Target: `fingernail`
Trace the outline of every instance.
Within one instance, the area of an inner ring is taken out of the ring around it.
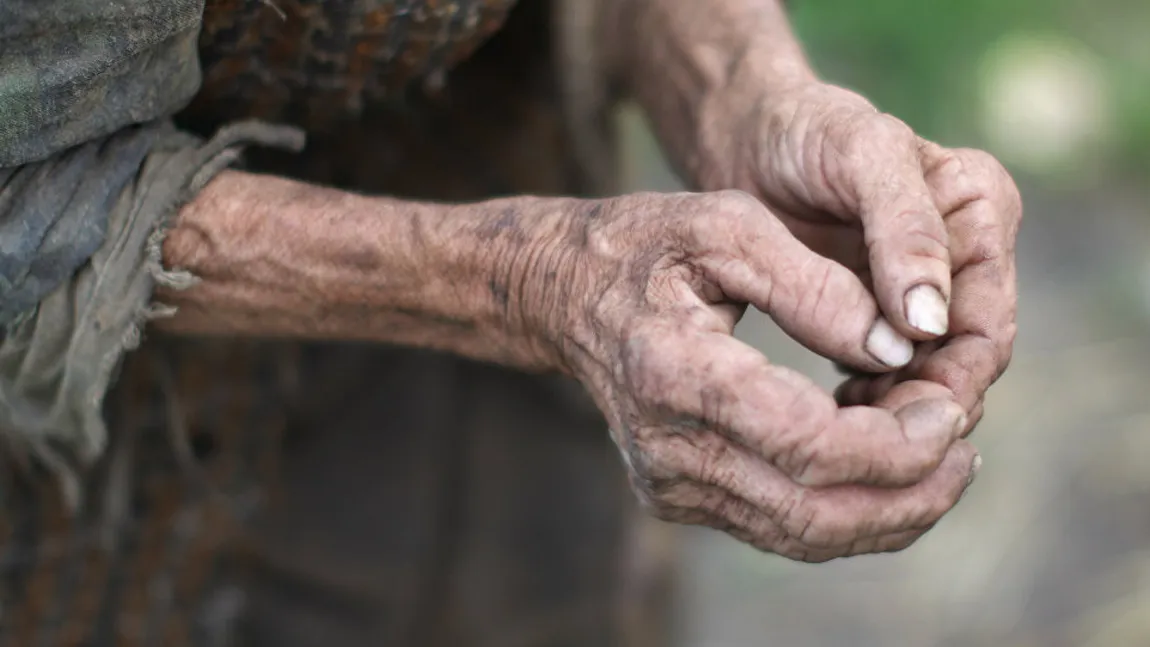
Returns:
[[[965,415],[960,406],[948,400],[934,399],[915,401],[899,409],[896,414],[903,425],[904,432],[911,440],[940,438],[946,440],[945,446],[949,446],[957,436]]]
[[[964,500],[970,490],[970,487],[974,481],[982,463],[982,457],[977,453],[973,458],[967,482],[959,496],[958,501]]]
[[[905,299],[905,303],[908,322],[913,327],[928,334],[937,335],[944,335],[948,329],[948,307],[945,300],[936,288],[926,285],[920,285],[907,292]]]
[[[904,366],[910,362],[913,356],[913,344],[900,334],[883,318],[879,318],[875,322],[866,340],[866,350],[882,363],[890,367],[896,368]]]
[[[982,458],[980,454],[976,454],[973,458],[967,484],[967,489],[973,483],[982,465]]]

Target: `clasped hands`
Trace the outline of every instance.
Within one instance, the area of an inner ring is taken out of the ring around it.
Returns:
[[[711,526],[765,551],[812,563],[855,554],[900,550],[914,542],[958,502],[982,461],[966,438],[982,415],[984,394],[1009,363],[1015,332],[1015,239],[1021,217],[1020,197],[1010,177],[992,157],[979,151],[946,149],[918,137],[904,124],[842,88],[812,82],[714,119],[727,132],[723,159],[712,161],[700,184],[724,188],[696,193],[631,195],[594,202],[575,202],[559,231],[531,253],[530,265],[545,277],[523,307],[539,304],[537,321],[566,370],[581,380],[606,416],[639,498],[651,512],[668,521]],[[731,334],[748,304],[767,314],[792,338],[847,369],[849,378],[833,395],[797,372],[778,366]]]

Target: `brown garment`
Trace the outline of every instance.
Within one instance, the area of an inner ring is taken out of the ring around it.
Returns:
[[[93,473],[84,517],[69,521],[50,492],[15,477],[9,493],[24,516],[9,527],[32,530],[17,569],[8,567],[0,646],[120,645],[298,647],[382,645],[633,646],[665,644],[666,575],[655,554],[638,549],[643,531],[603,422],[577,385],[563,379],[529,376],[440,354],[380,346],[166,339],[156,336],[130,357],[108,406],[114,448]],[[612,150],[601,105],[571,94],[578,76],[564,66],[566,15],[578,16],[590,1],[519,0],[502,30],[437,83],[435,71],[473,50],[515,2],[484,0],[208,0],[201,42],[205,85],[178,122],[204,134],[228,120],[250,116],[285,120],[310,131],[304,155],[262,152],[249,157],[254,168],[357,190],[439,200],[471,200],[516,193],[586,195],[610,192]],[[111,483],[127,481],[131,500],[99,499]],[[172,451],[172,437],[190,439],[191,456]],[[573,138],[572,125],[595,126],[595,138]]]

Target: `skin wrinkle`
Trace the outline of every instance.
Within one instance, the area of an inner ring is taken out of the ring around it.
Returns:
[[[814,466],[820,463],[822,458],[818,445],[822,436],[826,431],[824,426],[823,431],[808,435],[801,439],[799,443],[791,446],[787,452],[773,462],[793,477],[796,482],[806,485],[814,485],[808,477],[809,473]]]
[[[425,243],[445,241],[440,233],[430,233],[431,210],[450,211],[447,207],[426,207],[392,220],[367,215],[387,205],[366,197],[345,197],[334,191],[235,173],[211,185],[245,197],[255,215],[233,205],[221,208],[223,199],[209,194],[199,207],[205,211],[184,210],[165,246],[167,264],[190,269],[207,281],[193,290],[165,295],[166,301],[184,307],[184,313],[202,313],[199,322],[178,318],[165,324],[179,331],[184,324],[202,328],[207,323],[225,333],[243,333],[249,326],[260,335],[285,336],[311,335],[378,340],[383,327],[399,341],[422,340],[434,347],[478,344],[477,336],[490,337],[506,319],[498,299],[491,297],[487,303],[475,303],[475,291],[466,299],[443,298],[430,308],[435,293],[451,295],[457,283],[474,283],[479,277],[468,264],[477,262],[476,253],[462,255],[450,239],[435,253],[454,260],[459,269],[437,278],[419,271],[409,249],[435,249]],[[483,345],[501,361],[511,360],[547,369],[549,360],[531,357],[539,346],[504,342]],[[413,265],[413,272],[377,271],[378,263],[367,265],[358,252],[349,264],[346,249],[365,249],[383,262]],[[210,249],[202,249],[189,236],[180,236],[190,222],[205,240],[214,241]],[[273,219],[282,223],[270,245],[261,243]],[[439,216],[438,230],[456,237],[461,231]],[[274,184],[273,195],[262,195],[252,187],[264,182]],[[375,225],[418,236],[390,236],[372,229]],[[194,307],[196,295],[216,301],[226,299],[209,307]],[[370,248],[395,239],[395,251]],[[450,312],[448,306],[481,310],[473,314]],[[502,245],[472,245],[483,254]],[[380,304],[380,298],[395,294],[399,302]],[[326,225],[323,237],[314,236],[315,227]],[[318,212],[325,215],[316,226],[316,218],[304,214]],[[261,318],[272,326],[256,325]],[[473,331],[456,340],[459,332]],[[418,328],[406,321],[426,324]],[[374,312],[375,322],[364,312]],[[370,307],[348,305],[368,303]]]
[[[607,4],[614,29],[634,29],[659,38],[621,38],[607,54],[650,116],[672,160],[703,193],[637,194],[598,200],[520,197],[454,206],[360,196],[264,177],[227,172],[179,216],[175,229],[198,228],[207,242],[165,245],[166,260],[206,278],[200,286],[164,297],[182,309],[166,326],[185,331],[374,340],[437,349],[525,370],[565,373],[581,381],[610,424],[639,499],[664,518],[713,523],[761,549],[818,562],[865,549],[907,545],[957,502],[975,452],[968,444],[920,438],[950,406],[920,380],[936,373],[938,391],[957,380],[955,400],[980,402],[986,375],[999,359],[967,334],[944,339],[911,369],[868,379],[935,412],[895,419],[893,405],[862,416],[843,416],[832,398],[807,379],[769,363],[731,335],[736,315],[751,304],[765,311],[797,340],[834,358],[880,370],[862,347],[867,329],[843,309],[880,308],[868,286],[841,269],[835,252],[820,257],[807,246],[803,225],[816,224],[828,250],[847,249],[870,265],[851,264],[859,276],[877,275],[878,290],[922,262],[914,253],[893,260],[885,249],[863,257],[867,238],[892,227],[899,211],[863,222],[854,210],[862,203],[906,205],[888,195],[929,165],[910,132],[856,95],[820,84],[809,69],[776,1],[712,0],[704,4],[668,0],[621,0]],[[992,318],[968,313],[988,299],[1001,304],[1002,293],[986,292],[987,281],[1005,281],[1011,273],[989,260],[984,269],[955,276],[955,332],[1012,321],[1013,308],[996,304]],[[980,255],[1009,256],[1013,214],[982,215],[974,206],[948,224],[955,249],[977,236]],[[832,444],[859,434],[904,433],[908,424],[923,427],[889,457],[890,441],[857,442],[850,451]],[[989,169],[972,180],[975,193],[1010,183]],[[960,186],[942,172],[929,183],[932,199]],[[925,246],[904,235],[890,245],[895,254]],[[988,217],[1004,225],[995,230],[958,226]],[[918,481],[906,477],[922,463],[941,465]],[[893,480],[915,481],[902,488],[868,486]],[[933,231],[917,219],[906,230]],[[953,172],[973,173],[967,161]]]

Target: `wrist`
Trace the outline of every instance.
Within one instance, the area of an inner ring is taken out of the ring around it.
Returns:
[[[455,221],[459,248],[468,250],[472,257],[462,269],[475,279],[467,291],[477,295],[475,311],[495,338],[507,339],[522,366],[571,374],[570,362],[564,348],[571,322],[571,316],[577,309],[572,307],[584,287],[577,271],[581,255],[576,240],[580,223],[579,210],[589,203],[578,199],[523,196],[454,207],[448,217]]]
[[[681,2],[677,0],[627,0],[619,11],[630,32],[621,34],[629,44],[622,61],[631,90],[646,110],[671,163],[691,187],[700,190],[715,190],[732,187],[732,157],[760,109],[759,102],[795,86],[817,82],[817,77],[791,29],[782,3],[776,0],[709,0],[705,2]]]
[[[765,151],[785,148],[788,144],[785,134],[792,129],[797,101],[808,89],[823,85],[812,73],[782,73],[772,76],[761,73],[771,62],[759,60],[764,55],[749,52],[732,72],[729,82],[715,89],[702,104],[706,108],[699,116],[696,143],[692,156],[695,161],[692,178],[701,191],[717,191],[735,188],[756,193],[756,179],[761,171],[762,155]]]

